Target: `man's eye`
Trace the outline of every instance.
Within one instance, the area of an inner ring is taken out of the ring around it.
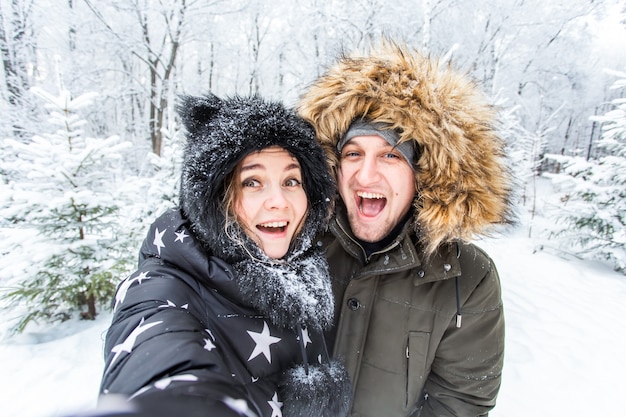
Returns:
[[[383,156],[386,158],[400,158],[400,156],[394,153],[388,153]]]
[[[354,151],[345,151],[347,152],[343,153],[341,157],[344,158],[355,157],[359,155],[358,152]]]

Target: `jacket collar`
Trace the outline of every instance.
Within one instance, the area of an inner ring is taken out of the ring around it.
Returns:
[[[347,253],[360,261],[363,265],[358,278],[376,275],[385,275],[408,270],[415,270],[414,284],[417,285],[461,276],[461,270],[458,258],[460,249],[457,242],[442,245],[428,258],[419,243],[411,221],[407,221],[397,237],[385,248],[366,257],[365,251],[351,231],[345,210],[342,205],[338,205],[335,216],[330,224],[330,230]]]

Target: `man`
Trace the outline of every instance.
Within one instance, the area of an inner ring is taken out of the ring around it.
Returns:
[[[344,358],[354,386],[352,415],[364,417],[427,416],[484,416],[494,407],[500,384],[504,350],[504,320],[499,279],[495,266],[487,254],[467,241],[488,231],[488,226],[511,221],[509,173],[503,162],[503,145],[493,128],[494,112],[473,82],[451,69],[404,47],[387,42],[368,56],[343,57],[308,88],[299,105],[299,113],[313,124],[336,175],[340,197],[329,232],[320,243],[326,248],[333,278],[338,322],[334,338],[334,354]]]

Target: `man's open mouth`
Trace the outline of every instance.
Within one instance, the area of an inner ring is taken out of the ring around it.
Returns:
[[[379,214],[384,208],[387,200],[384,195],[376,193],[364,192],[357,192],[357,200],[359,212],[365,216],[373,217]]]

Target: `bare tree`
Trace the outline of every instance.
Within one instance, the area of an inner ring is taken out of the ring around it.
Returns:
[[[166,25],[165,34],[155,42],[151,37],[150,29],[146,14],[139,12],[138,17],[141,23],[142,33],[147,55],[147,61],[149,65],[150,81],[149,124],[151,140],[154,154],[160,155],[163,137],[162,130],[164,126],[164,115],[168,102],[168,94],[170,79],[175,65],[185,19],[186,0],[181,0],[172,10],[163,10],[161,14]]]
[[[32,18],[33,0],[27,1],[12,0],[10,5],[4,3],[9,9],[8,11],[0,6],[0,51],[2,55],[6,93],[6,100],[9,106],[9,121],[15,137],[25,137],[27,133],[27,116],[25,97],[31,85],[31,78],[29,74],[29,68],[36,69],[35,54],[36,46]]]
[[[146,72],[149,83],[146,88],[147,103],[148,129],[153,151],[157,156],[161,154],[165,116],[170,96],[176,92],[171,91],[172,80],[180,46],[183,38],[186,21],[186,14],[189,6],[187,0],[172,0],[168,2],[160,2],[156,8],[151,8],[155,3],[137,0],[125,4],[117,9],[131,15],[140,30],[139,39],[132,38],[132,33],[126,33],[122,30],[114,28],[91,0],[84,0],[95,15],[113,36],[118,41],[130,48],[129,53],[141,62]]]

